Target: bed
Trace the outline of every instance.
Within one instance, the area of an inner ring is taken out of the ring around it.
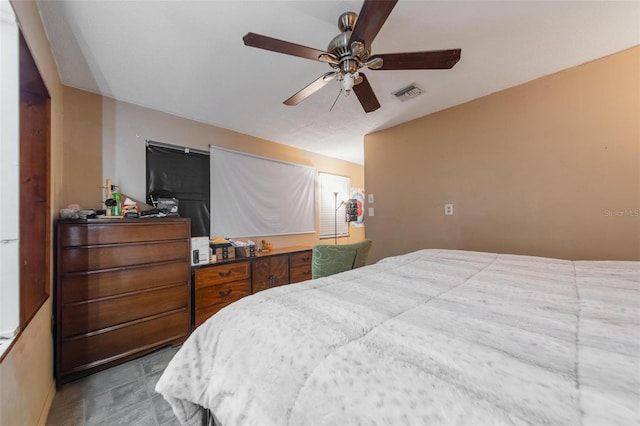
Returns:
[[[640,262],[610,261],[572,261],[526,256],[445,250],[424,250],[384,259],[373,265],[306,282],[270,289],[245,298],[223,309],[194,331],[169,364],[155,388],[168,401],[182,424],[201,424],[209,419],[219,425],[478,425],[523,424],[580,425],[640,424]]]

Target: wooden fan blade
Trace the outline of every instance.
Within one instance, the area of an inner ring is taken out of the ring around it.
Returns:
[[[359,74],[362,78],[362,82],[356,85],[352,89],[355,93],[365,112],[368,113],[377,110],[380,106],[379,102],[365,75],[360,72]]]
[[[298,105],[298,104],[333,80],[334,80],[337,75],[337,72],[333,71],[324,74],[301,90],[283,102],[285,105],[292,106]]]
[[[398,0],[365,0],[359,14],[354,28],[349,41],[350,46],[355,40],[364,43],[367,48],[370,48],[371,44],[390,14]]]
[[[244,45],[272,51],[304,58],[314,60],[319,60],[320,55],[332,55],[324,51],[292,43],[285,41],[254,33],[248,33],[243,37]]]
[[[388,54],[375,55],[370,59],[379,58],[383,60],[382,67],[377,68],[381,70],[396,70],[419,69],[450,69],[460,60],[461,49],[451,49],[449,50],[415,52],[411,52]]]

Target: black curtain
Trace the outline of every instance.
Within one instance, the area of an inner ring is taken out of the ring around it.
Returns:
[[[184,148],[173,148],[148,144],[146,154],[146,172],[147,202],[150,202],[150,194],[154,199],[161,198],[175,198],[179,200],[179,216],[191,218],[191,236],[209,236],[210,220],[210,178],[209,171],[210,163],[208,154],[193,152],[185,152]]]

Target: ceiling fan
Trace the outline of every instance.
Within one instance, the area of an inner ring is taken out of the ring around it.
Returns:
[[[359,15],[354,12],[345,12],[339,17],[338,26],[341,32],[331,40],[326,51],[316,49],[249,32],[242,38],[245,45],[327,63],[334,69],[324,74],[283,102],[286,105],[296,105],[335,79],[340,82],[342,91],[347,95],[353,90],[366,113],[378,110],[380,104],[365,75],[360,70],[365,67],[374,70],[443,69],[450,69],[459,61],[461,49],[411,52],[371,55],[371,44],[396,4],[398,0],[365,0]]]

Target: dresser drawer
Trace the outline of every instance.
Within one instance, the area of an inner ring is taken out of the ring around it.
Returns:
[[[183,261],[175,261],[170,263],[134,266],[104,271],[81,272],[62,274],[60,282],[62,303],[63,305],[74,302],[83,301],[159,287],[177,283],[190,281],[190,266]]]
[[[312,258],[312,251],[304,251],[290,254],[290,264],[291,268],[302,267],[310,267]]]
[[[188,222],[171,222],[165,221],[161,223],[154,223],[153,220],[146,222],[147,219],[138,221],[135,223],[119,223],[117,219],[112,219],[113,223],[103,223],[81,224],[63,225],[60,229],[60,233],[59,238],[63,241],[65,246],[81,246],[122,243],[171,240],[174,239],[186,239],[190,238],[190,227]]]
[[[290,279],[291,283],[296,283],[308,280],[312,278],[311,265],[301,266],[294,268],[290,269]]]
[[[311,270],[312,260],[312,251],[304,251],[290,254],[290,282],[295,283],[307,280],[312,278]]]
[[[289,270],[288,255],[278,255],[255,259],[252,263],[252,289],[253,293],[277,286],[284,285],[289,283]]]
[[[135,321],[124,325],[112,327],[105,330],[80,337],[64,338],[60,351],[60,372],[64,375],[78,372],[112,362],[150,348],[156,347],[187,337],[189,330],[189,316],[187,308],[143,320]]]
[[[224,307],[242,298],[251,294],[251,282],[247,279],[243,280],[213,285],[201,288],[196,290],[195,299],[196,310],[195,311],[195,325],[198,326],[211,316]]]
[[[250,264],[247,260],[246,262],[240,262],[204,267],[196,269],[195,274],[195,288],[197,289],[215,284],[220,284],[245,279],[249,279],[250,275]]]
[[[188,302],[188,281],[184,283],[148,291],[148,290],[129,294],[62,306],[61,318],[64,324],[61,328],[62,337],[67,337],[82,334],[165,312],[182,308],[187,308]]]
[[[68,247],[63,249],[61,267],[64,272],[85,271],[113,268],[132,265],[179,260],[189,260],[189,240],[167,241],[149,243],[135,243],[123,245],[114,245],[79,247]]]

